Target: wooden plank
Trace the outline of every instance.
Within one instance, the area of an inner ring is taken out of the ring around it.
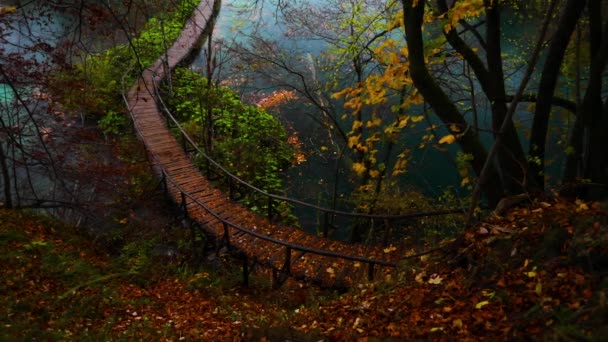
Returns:
[[[241,205],[230,200],[227,195],[216,189],[192,163],[166,125],[166,120],[157,106],[155,94],[151,92],[153,88],[153,78],[155,73],[164,77],[164,71],[160,69],[161,62],[157,61],[153,66],[145,70],[139,82],[130,89],[127,98],[135,125],[140,132],[142,140],[148,151],[178,186],[225,219],[263,234],[289,242],[311,247],[347,253],[365,253],[366,249],[340,242],[333,242],[304,232],[295,228],[269,224],[265,218],[251,212]],[[291,264],[294,275],[304,278],[315,279],[321,283],[338,285],[351,282],[351,274],[361,273],[360,269],[367,266],[354,267],[354,263],[300,252],[292,256]],[[231,228],[230,232],[232,243],[255,260],[265,261],[269,265],[279,266],[284,262],[285,248]],[[206,16],[211,15],[211,6],[202,3],[199,9],[204,11],[205,15],[195,15],[194,22],[189,23],[168,51],[170,68],[176,66],[182,58],[189,54],[192,44],[197,38],[201,30],[206,24]],[[187,208],[192,218],[203,226],[204,230],[218,238],[224,234],[224,225],[192,199],[186,198]],[[177,202],[182,201],[178,187],[168,183],[168,191]],[[329,277],[326,271],[327,267],[335,267],[336,277]],[[383,255],[377,248],[372,254]],[[260,251],[274,251],[258,255]]]

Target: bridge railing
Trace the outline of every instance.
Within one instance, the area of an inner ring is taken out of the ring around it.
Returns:
[[[426,211],[397,215],[382,215],[343,211],[327,208],[285,196],[274,194],[259,188],[238,177],[217,162],[198,146],[171,112],[162,98],[158,82],[160,77],[154,77],[154,92],[159,106],[167,121],[167,126],[176,128],[183,148],[187,153],[194,153],[203,159],[205,171],[208,177],[214,174],[224,177],[228,187],[230,198],[235,199],[237,193],[242,193],[242,189],[246,189],[257,194],[261,197],[266,199],[266,215],[271,222],[276,212],[275,205],[281,201],[291,205],[316,211],[322,219],[321,226],[319,230],[323,237],[328,237],[330,230],[336,227],[334,223],[339,220],[351,222],[351,230],[353,222],[367,228],[382,231],[382,237],[380,241],[385,245],[389,243],[389,237],[400,221],[402,226],[410,226],[410,230],[401,233],[402,236],[406,233],[419,238],[420,233],[416,226],[418,223],[414,220],[422,218],[452,214],[465,213],[463,208],[455,208],[442,210]]]
[[[191,208],[193,203],[204,210],[223,225],[223,236],[220,237],[229,249],[231,245],[230,238],[232,229],[279,246],[285,248],[285,257],[282,266],[277,270],[281,272],[281,276],[286,277],[291,274],[292,260],[294,256],[294,252],[306,253],[333,258],[362,263],[367,265],[367,277],[369,281],[373,280],[376,266],[392,268],[398,267],[398,263],[377,259],[360,256],[351,255],[320,249],[314,248],[277,239],[267,235],[262,234],[225,219],[208,206],[187,191],[169,175],[153,154],[149,157],[153,159],[152,164],[158,166],[156,171],[159,172],[166,189],[170,185],[175,191],[178,194],[175,199],[176,203],[182,207],[186,215],[188,215],[188,200]],[[137,135],[143,140],[144,135],[135,122],[133,127]],[[125,91],[123,91],[123,99],[131,112],[131,107]],[[183,138],[187,140],[195,146],[189,136],[180,130],[184,134]],[[219,168],[224,169],[211,159],[209,161]],[[247,279],[247,272],[244,268],[244,278]],[[178,122],[174,121],[174,124],[180,127]],[[171,120],[176,120],[169,114]],[[238,180],[240,179],[236,176],[232,176]],[[248,262],[245,258],[245,266]],[[227,170],[226,174],[231,175]],[[275,266],[271,265],[273,268],[277,269]]]
[[[225,219],[204,203],[185,190],[176,182],[162,169],[162,176],[164,181],[169,183],[179,192],[181,199],[181,207],[187,208],[186,204],[188,199],[207,212],[223,224],[223,234],[222,238],[227,247],[230,247],[230,228],[235,229],[243,233],[274,244],[278,246],[285,247],[286,250],[284,263],[280,270],[283,274],[289,274],[292,260],[292,252],[298,252],[314,254],[327,257],[334,258],[363,263],[368,265],[368,279],[373,281],[375,265],[387,267],[396,268],[399,264],[393,262],[360,256],[350,255],[310,247],[287,242],[252,230]]]

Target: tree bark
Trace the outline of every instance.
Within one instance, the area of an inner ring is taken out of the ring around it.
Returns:
[[[533,120],[529,149],[528,177],[536,189],[540,190],[544,190],[544,177],[545,151],[549,120],[551,111],[554,93],[560,69],[568,43],[585,6],[585,0],[568,0],[563,10],[555,33],[552,38],[541,75],[541,79],[539,85],[535,112]]]
[[[595,183],[608,183],[607,154],[605,147],[605,137],[608,133],[608,120],[601,97],[603,76],[608,60],[608,22],[604,23],[604,27],[602,32],[601,16],[591,12],[601,10],[600,0],[590,0],[588,5],[589,15],[591,60],[588,85],[581,104],[570,139],[570,145],[574,151],[567,157],[564,182],[572,182],[580,178],[588,179]]]
[[[489,0],[483,0],[486,12],[486,57],[488,69],[488,88],[485,92],[491,102],[493,130],[497,135],[507,113],[506,91],[504,83],[504,75],[501,42],[501,29],[500,6],[497,1]],[[511,119],[510,119],[504,132],[503,145],[499,147],[498,156],[499,169],[506,192],[512,194],[518,194],[524,192],[525,186],[525,180],[526,158],[519,137]]]
[[[13,208],[11,189],[11,181],[7,163],[6,160],[6,156],[3,149],[2,145],[0,143],[0,165],[4,187],[4,207],[9,208]]]
[[[434,110],[443,123],[449,127],[453,125],[462,128],[469,125],[457,108],[438,84],[434,81],[427,68],[424,57],[424,48],[422,34],[422,27],[425,3],[418,0],[415,7],[412,0],[401,0],[404,10],[405,34],[409,52],[410,74],[415,86]],[[473,158],[471,164],[475,172],[480,175],[487,157],[487,152],[475,131],[467,128],[464,134],[459,138],[458,142],[463,152],[471,154]],[[483,191],[492,207],[496,205],[503,195],[503,190],[495,166],[490,166],[486,183],[482,187]],[[459,132],[452,132],[455,136]]]

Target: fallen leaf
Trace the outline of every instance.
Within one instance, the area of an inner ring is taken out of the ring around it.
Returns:
[[[442,283],[443,278],[439,277],[441,276],[432,276],[428,281],[429,284],[433,284],[437,285]]]
[[[390,253],[398,249],[394,246],[390,246],[388,247],[383,250],[385,254],[386,253]]]
[[[480,309],[486,305],[489,304],[489,301],[482,301],[478,303],[475,306],[476,309]]]

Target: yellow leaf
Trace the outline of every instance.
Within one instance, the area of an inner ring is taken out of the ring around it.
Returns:
[[[464,177],[466,178],[463,178],[461,182],[461,186],[464,186],[468,184],[469,182],[470,184],[470,181],[468,177]]]
[[[352,168],[359,176],[366,172],[366,168],[363,163],[354,163]]]
[[[381,125],[382,121],[380,118],[375,118],[365,124],[367,128],[369,128],[379,126]]]
[[[330,274],[334,274],[335,272],[333,268],[329,267],[326,269],[326,272]]]
[[[402,118],[398,119],[398,128],[402,129],[403,128],[406,126],[409,120],[409,117],[404,117],[406,118]]]
[[[443,137],[439,140],[439,144],[452,144],[455,140],[456,139],[454,135],[450,134]]]
[[[331,97],[335,99],[339,99],[348,95],[346,94],[352,90],[352,88],[346,88],[338,92],[332,94]]]
[[[390,246],[388,247],[383,250],[385,254],[386,253],[390,253],[398,249],[394,246]]]
[[[413,104],[422,104],[424,101],[424,97],[418,92],[416,92],[409,97],[409,101]]]
[[[6,7],[0,7],[0,16],[7,15],[5,14],[10,14],[14,13],[17,9],[16,6],[8,6]]]
[[[482,301],[478,303],[475,306],[476,309],[480,309],[486,305],[489,304],[489,301]]]
[[[584,211],[589,210],[589,206],[584,202],[580,200],[576,200],[576,205],[578,206],[577,211]]]
[[[542,284],[539,282],[538,282],[535,287],[535,291],[537,295],[541,296],[542,294]]]
[[[360,135],[356,135],[358,136],[350,136],[348,139],[348,146],[351,148],[355,147],[358,143],[359,144]]]
[[[453,326],[457,328],[461,328],[463,327],[463,323],[461,319],[455,319],[453,322]]]
[[[436,277],[431,277],[428,281],[429,284],[432,284],[437,285],[442,283],[443,278],[442,278],[439,276],[434,276]]]
[[[420,116],[416,116],[412,117],[412,122],[416,123],[421,121],[424,120],[424,116],[422,115],[418,115]]]
[[[376,170],[370,170],[369,173],[370,177],[373,178],[377,178],[379,176],[380,172]]]
[[[442,331],[445,329],[442,327],[434,327],[429,331],[434,332],[438,331]]]

